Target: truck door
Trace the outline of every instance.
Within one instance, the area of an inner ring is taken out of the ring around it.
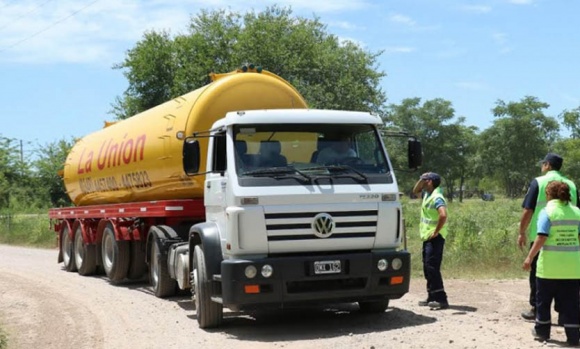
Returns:
[[[217,134],[209,139],[209,145],[208,149],[210,153],[207,162],[208,166],[205,184],[204,195],[204,201],[206,209],[206,220],[216,222],[222,224],[225,222],[226,195],[227,182],[226,171],[226,134],[224,132]]]

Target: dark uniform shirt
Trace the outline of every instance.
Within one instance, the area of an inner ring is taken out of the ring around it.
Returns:
[[[529,187],[523,202],[522,204],[522,208],[527,209],[535,210],[539,193],[539,185],[537,180],[533,179]],[[577,205],[580,209],[580,197],[577,189],[576,194],[577,201]]]

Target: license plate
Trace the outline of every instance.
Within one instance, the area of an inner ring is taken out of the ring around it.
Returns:
[[[339,260],[331,260],[329,261],[315,261],[314,264],[314,273],[317,274],[336,274],[341,272],[341,261]]]

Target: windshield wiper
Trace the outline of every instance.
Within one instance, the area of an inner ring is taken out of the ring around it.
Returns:
[[[242,173],[246,176],[262,176],[277,175],[272,178],[278,179],[285,178],[290,178],[288,177],[310,181],[312,177],[297,169],[293,167],[289,166],[283,167],[271,167],[258,169]],[[299,177],[294,176],[297,174]]]

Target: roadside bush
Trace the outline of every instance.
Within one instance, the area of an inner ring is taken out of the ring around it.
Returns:
[[[480,199],[466,200],[462,203],[456,202],[449,203],[448,210],[448,234],[445,247],[442,270],[444,278],[465,277],[486,277],[495,278],[522,277],[526,275],[521,269],[521,264],[526,255],[518,249],[516,242],[519,220],[521,213],[521,201],[508,199],[498,199],[494,201],[484,201]],[[408,248],[412,255],[412,275],[416,277],[423,276],[421,257],[422,242],[419,237],[419,223],[421,200],[404,200],[403,205],[407,234]]]
[[[56,236],[53,230],[50,229],[48,214],[15,214],[8,212],[4,212],[0,214],[0,243],[16,245],[30,246],[51,248],[56,245]]]

